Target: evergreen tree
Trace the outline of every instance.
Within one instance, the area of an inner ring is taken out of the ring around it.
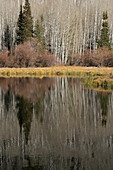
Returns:
[[[43,22],[43,15],[41,15],[40,20],[40,22],[37,18],[37,20],[34,33],[34,37],[38,39],[41,44],[44,45],[44,41],[45,43],[44,39],[44,35]]]
[[[7,25],[5,31],[5,35],[4,42],[5,40],[5,45],[8,49],[9,51],[12,45],[12,41],[11,32],[9,26],[10,25]]]
[[[27,40],[27,38],[32,37],[33,35],[33,19],[31,15],[31,11],[30,4],[28,0],[25,1],[25,6],[24,6],[22,11],[22,4],[20,7],[20,12],[17,24],[18,29],[17,30],[17,44],[23,43],[23,42]]]
[[[41,29],[40,24],[38,18],[37,21],[35,28],[34,35],[39,41],[40,43],[41,39]]]
[[[31,9],[30,4],[28,0],[26,0],[25,3],[24,9],[23,12],[23,24],[24,38],[23,36],[24,41],[26,41],[28,37],[32,37],[33,35],[33,19],[31,15]]]
[[[20,12],[17,24],[18,28],[16,32],[17,34],[17,44],[23,43],[24,41],[24,31],[23,22],[23,18],[22,5],[20,7]]]
[[[108,17],[107,12],[103,12],[103,21],[102,26],[100,40],[96,43],[98,43],[98,47],[102,47],[105,46],[109,48],[111,47],[110,39],[109,38],[109,31],[108,20],[107,22]]]

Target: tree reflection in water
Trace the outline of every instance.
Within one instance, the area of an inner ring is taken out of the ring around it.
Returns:
[[[22,97],[17,97],[17,107],[18,111],[17,115],[19,123],[20,129],[20,133],[22,133],[22,128],[23,126],[25,137],[26,143],[27,145],[28,139],[28,138],[30,131],[32,119],[33,113],[33,104],[27,100]]]
[[[100,169],[104,170],[108,169],[112,169],[113,165],[112,156],[113,158],[113,93],[105,91],[101,92],[89,89],[85,89],[80,83],[80,79],[72,78],[45,78],[41,79],[35,78],[13,78],[9,79],[0,79],[0,130],[0,169],[17,170],[41,169],[52,170],[69,170]]]
[[[109,100],[111,93],[107,92],[97,92],[97,98],[99,98],[100,103],[102,111],[102,126],[106,126],[107,120],[107,116],[109,104]]]

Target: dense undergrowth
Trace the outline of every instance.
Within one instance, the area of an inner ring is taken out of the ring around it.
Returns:
[[[37,39],[33,38],[29,38],[28,41],[24,42],[24,43],[14,47],[9,51],[6,49],[5,49],[1,52],[0,53],[0,67],[8,67],[13,68],[11,67],[19,68],[38,67],[49,67],[57,65],[60,65],[60,61],[57,60],[57,63],[56,61],[56,57],[46,49],[45,48],[45,47],[40,44]],[[82,66],[91,67],[89,66],[98,67],[113,67],[113,50],[109,50],[108,48],[104,47],[103,47],[93,51],[95,50],[89,51],[91,50],[86,50],[85,53],[80,55],[80,54],[70,55],[69,59],[66,65],[69,66]]]
[[[33,38],[29,38],[28,41],[24,42],[24,43],[14,47],[9,51],[6,49],[3,50],[0,54],[0,67],[8,67],[12,68],[13,67],[18,68],[35,67],[49,67],[55,65],[55,57],[49,52],[39,43],[37,39]]]
[[[85,53],[81,55],[77,54],[73,56],[71,56],[68,62],[68,65],[84,66],[89,67],[91,66],[96,67],[113,67],[113,50],[109,50],[109,49],[105,47],[101,47],[103,48],[100,48],[94,51],[88,51],[90,50],[85,51]]]

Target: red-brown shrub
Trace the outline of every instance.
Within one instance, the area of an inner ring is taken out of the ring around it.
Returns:
[[[108,48],[104,47],[99,49],[98,49],[94,51],[88,51],[90,50],[85,51],[84,55],[82,54],[81,56],[78,54],[75,55],[70,57],[68,65],[84,66],[88,66],[86,67],[93,66],[99,67],[103,66],[108,67],[113,67],[113,50],[109,50]]]
[[[0,53],[0,67],[32,67],[47,67],[55,65],[55,57],[51,54],[39,43],[37,39],[33,38],[29,38],[28,41],[23,44],[21,44],[17,46],[12,48],[10,52],[10,55],[6,48],[3,52]]]
[[[55,63],[55,57],[52,55],[46,50],[44,48],[38,41],[38,40],[34,38],[30,38],[28,41],[23,44],[18,45],[13,52],[15,56],[15,67],[42,67],[53,66]]]
[[[49,52],[39,43],[37,39],[33,38],[31,38],[26,42],[24,43],[12,48],[10,54],[9,53],[7,49],[5,49],[1,52],[0,53],[0,67],[49,67],[55,65],[56,63],[55,57]],[[86,66],[88,67],[91,66],[101,67],[102,66],[109,67],[113,67],[113,50],[109,50],[108,48],[104,47],[105,48],[101,48],[94,51],[93,49],[92,51],[86,50],[84,54],[83,56],[83,53],[80,57],[80,54],[76,54],[72,56],[70,56],[68,61],[67,65]]]
[[[8,55],[4,54],[6,53],[1,52],[0,55],[0,67],[6,67],[7,65],[7,63],[9,59],[7,58],[9,58]]]

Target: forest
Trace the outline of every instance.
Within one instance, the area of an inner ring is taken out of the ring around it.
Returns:
[[[38,67],[58,65],[93,66],[99,67],[106,66],[113,67],[113,6],[113,0],[1,0],[0,3],[0,67]]]

